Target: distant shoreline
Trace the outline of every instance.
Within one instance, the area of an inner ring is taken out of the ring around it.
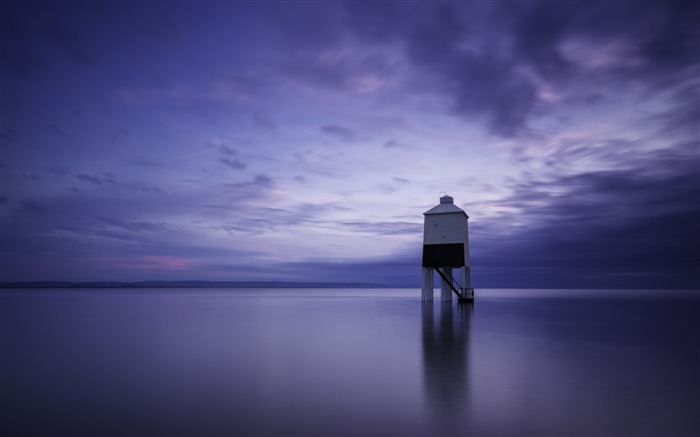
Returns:
[[[32,288],[391,288],[385,285],[369,283],[339,282],[298,282],[276,281],[203,281],[141,281],[131,282],[109,281],[82,282],[54,281],[10,282],[0,282],[0,289],[13,288],[27,289]]]

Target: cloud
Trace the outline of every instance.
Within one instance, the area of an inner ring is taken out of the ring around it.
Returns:
[[[336,224],[338,228],[342,228],[357,234],[363,233],[382,236],[399,235],[420,235],[422,231],[422,224],[415,222],[401,222],[379,221],[341,221]]]
[[[698,134],[698,128],[700,117],[700,100],[697,95],[698,80],[695,80],[678,87],[673,94],[671,98],[673,103],[668,109],[656,112],[640,121],[646,125],[655,126],[659,135],[664,136],[677,135],[681,135],[688,141],[697,144],[699,139]]]
[[[469,121],[485,120],[491,131],[507,138],[529,132],[531,120],[569,104],[591,98],[596,91],[617,83],[629,83],[632,78],[653,89],[663,86],[672,87],[697,77],[698,31],[700,24],[693,2],[648,2],[642,5],[625,2],[608,3],[544,2],[514,3],[510,2],[446,3],[413,5],[400,8],[390,4],[375,5],[351,4],[347,7],[349,27],[354,30],[358,39],[374,43],[392,44],[399,49],[404,49],[408,59],[419,74],[425,91],[451,97],[453,113]],[[580,42],[577,59],[586,63],[575,63],[564,48],[575,40]],[[601,47],[625,47],[603,62],[598,60],[604,53]]]
[[[227,191],[227,197],[230,203],[226,205],[210,204],[202,205],[209,208],[221,208],[226,209],[233,208],[237,208],[238,203],[250,198],[265,199],[270,199],[271,195],[270,193],[275,185],[275,180],[271,177],[263,173],[255,174],[251,179],[241,182],[235,182],[223,184]]]
[[[238,233],[256,235],[270,231],[277,231],[284,230],[288,232],[295,227],[308,225],[316,229],[335,229],[344,228],[338,222],[326,219],[326,215],[346,212],[350,209],[337,202],[331,202],[320,204],[316,204],[305,202],[300,202],[283,208],[257,207],[251,211],[234,205],[203,205],[207,207],[227,211],[225,216],[226,223],[211,226],[212,229],[221,229],[231,236]]]
[[[261,111],[255,111],[253,115],[253,121],[255,124],[257,126],[272,133],[278,133],[278,127],[265,112]]]
[[[255,184],[261,187],[268,187],[272,186],[274,182],[272,178],[264,174],[259,174],[254,177],[253,182]]]
[[[47,211],[46,207],[36,200],[32,199],[23,199],[18,202],[18,205],[15,212],[21,214],[42,214]]]
[[[355,2],[314,4],[226,3],[171,9],[158,4],[56,6],[40,9],[15,2],[3,7],[1,32],[4,112],[2,139],[7,142],[2,179],[2,231],[4,260],[20,253],[22,261],[2,270],[53,268],[49,255],[77,267],[85,259],[107,276],[109,263],[153,266],[186,266],[189,272],[261,274],[278,267],[280,274],[310,274],[315,267],[322,275],[379,279],[384,272],[393,275],[389,283],[415,286],[419,281],[420,243],[386,257],[352,260],[366,249],[381,254],[420,238],[420,222],[407,210],[442,189],[466,193],[475,200],[471,205],[474,276],[479,285],[693,285],[691,263],[697,264],[697,223],[698,101],[698,19],[694,2]],[[302,245],[326,258],[304,263],[268,263],[266,269],[246,269]],[[236,246],[238,251],[216,251],[217,245]],[[332,143],[347,144],[339,156]]]
[[[246,168],[248,164],[235,157],[239,154],[237,150],[225,144],[221,144],[219,147],[219,151],[221,155],[219,161],[229,167],[237,170],[241,170]]]
[[[340,139],[347,142],[352,141],[356,139],[356,135],[354,131],[348,128],[342,126],[332,125],[324,125],[319,129],[323,132],[335,136]]]
[[[520,183],[512,196],[498,202],[515,209],[513,226],[495,223],[495,228],[506,225],[506,229],[489,229],[490,224],[481,222],[473,227],[472,235],[474,264],[482,268],[499,268],[503,273],[509,268],[546,270],[550,278],[549,284],[577,283],[589,286],[629,286],[659,288],[698,287],[697,265],[700,261],[700,174],[696,166],[680,155],[659,160],[656,153],[646,157],[663,168],[645,172],[639,168],[593,172],[560,177],[551,181]]]
[[[358,32],[362,31],[381,40],[405,42],[407,58],[423,73],[422,79],[426,90],[447,94],[453,98],[453,111],[463,117],[487,120],[491,129],[502,136],[512,136],[526,127],[527,120],[537,103],[537,90],[535,84],[519,70],[515,59],[508,53],[500,53],[488,40],[478,39],[472,16],[478,15],[479,7],[472,4],[465,8],[453,3],[443,3],[425,8],[414,8],[415,15],[399,14],[385,25],[371,19],[363,20],[359,17],[373,16],[378,12],[374,7],[350,7],[350,13],[353,18],[350,22]],[[500,37],[507,40],[510,30],[503,27]]]
[[[96,176],[84,174],[79,174],[75,176],[79,179],[79,180],[97,185],[103,185],[103,182],[101,178]]]
[[[576,8],[563,3],[555,3],[549,4],[541,2],[536,3],[522,11],[516,19],[514,24],[515,44],[514,51],[523,62],[533,66],[536,71],[545,78],[557,79],[569,76],[572,67],[567,59],[560,53],[559,44],[569,33],[572,22],[575,18]]]
[[[167,224],[160,222],[134,221],[129,221],[118,218],[100,217],[99,221],[108,225],[134,232],[161,232],[167,230]]]
[[[652,22],[652,17],[657,19],[660,23],[654,32],[648,32],[639,49],[640,53],[648,59],[648,64],[667,71],[674,70],[687,66],[697,65],[698,59],[697,49],[698,50],[700,30],[698,26],[699,20],[697,12],[697,5],[684,1],[671,1],[651,4],[647,6],[650,10],[646,22]]]
[[[332,44],[325,42],[319,45],[304,46],[295,50],[295,56],[286,58],[279,63],[284,75],[278,77],[279,81],[288,82],[291,78],[297,85],[301,85],[312,92],[337,93],[341,95],[355,95],[360,96],[375,93],[397,84],[404,71],[405,66],[402,58],[393,51],[380,46],[364,45],[345,39]],[[291,39],[297,38],[298,34],[290,35]],[[340,22],[337,28],[341,28]]]
[[[235,159],[224,157],[222,157],[218,160],[227,166],[234,169],[239,170],[247,168],[247,164],[237,159]]]
[[[147,192],[161,192],[157,187],[147,185],[137,182],[122,182],[118,180],[116,175],[109,173],[103,173],[100,175],[93,175],[81,173],[75,175],[76,178],[84,182],[96,185],[105,186],[113,188]]]
[[[127,159],[126,162],[139,167],[154,168],[164,169],[169,168],[169,166],[160,162],[154,161],[155,160],[143,159],[134,158],[130,159]]]
[[[416,245],[415,249],[387,256],[368,258],[361,260],[353,259],[317,260],[283,263],[276,265],[275,270],[279,280],[299,280],[299,278],[313,278],[313,281],[373,283],[391,287],[407,287],[418,288],[421,276],[420,245]]]

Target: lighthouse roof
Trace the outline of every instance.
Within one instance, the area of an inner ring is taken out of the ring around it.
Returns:
[[[440,198],[440,204],[423,213],[426,215],[439,214],[456,213],[461,213],[468,217],[465,211],[455,205],[454,205],[452,196],[445,195]]]

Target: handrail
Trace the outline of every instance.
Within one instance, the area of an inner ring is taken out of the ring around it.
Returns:
[[[435,269],[441,277],[447,284],[455,293],[459,299],[474,299],[474,288],[463,288],[445,268],[435,268]]]
[[[461,291],[462,289],[459,283],[457,283],[455,279],[446,271],[441,270],[440,268],[436,268],[437,272],[453,291],[457,294],[458,298],[462,299],[463,297],[461,294],[454,285],[455,284],[458,286]]]
[[[457,280],[451,275],[451,273],[443,268],[443,270],[445,274],[458,289],[461,291],[467,290],[465,288],[461,287],[461,286]]]

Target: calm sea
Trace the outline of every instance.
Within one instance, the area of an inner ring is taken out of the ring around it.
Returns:
[[[700,434],[700,337],[698,292],[584,290],[478,290],[475,304],[441,303],[421,304],[419,290],[273,289],[99,289],[90,290],[2,290],[1,295],[1,435],[144,436],[320,435],[325,436],[391,435],[644,436],[696,436]]]

